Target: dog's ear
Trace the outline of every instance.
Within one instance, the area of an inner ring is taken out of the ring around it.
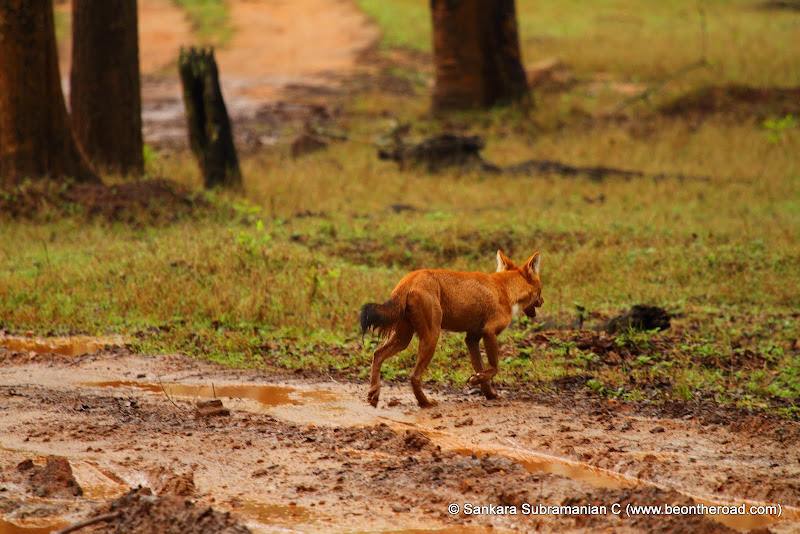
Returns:
[[[529,276],[533,277],[538,276],[539,272],[540,264],[540,254],[538,251],[525,262],[524,269]]]
[[[504,255],[501,250],[497,250],[497,268],[496,272],[509,271],[517,268],[511,259]]]

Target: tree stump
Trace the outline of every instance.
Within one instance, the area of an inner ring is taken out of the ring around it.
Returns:
[[[181,48],[179,60],[179,69],[183,90],[183,95],[190,146],[200,165],[206,189],[220,186],[230,188],[241,188],[242,176],[234,144],[232,130],[219,83],[218,69],[214,57],[213,48],[199,50],[193,47],[187,50]]]

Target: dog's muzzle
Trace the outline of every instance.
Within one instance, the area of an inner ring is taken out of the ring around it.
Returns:
[[[525,313],[527,317],[531,318],[531,319],[536,317],[536,308],[543,306],[543,298],[540,294],[540,296],[524,309],[524,313]]]

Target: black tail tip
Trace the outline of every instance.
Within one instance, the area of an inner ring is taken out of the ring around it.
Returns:
[[[377,310],[378,303],[367,303],[360,308],[359,320],[362,331],[362,339],[367,330],[374,328],[378,321],[379,317]]]

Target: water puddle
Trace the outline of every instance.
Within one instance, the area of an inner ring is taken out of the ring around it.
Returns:
[[[129,486],[112,474],[111,476],[90,462],[74,460],[70,462],[73,474],[78,484],[83,490],[83,498],[93,501],[102,501],[111,500],[121,496],[128,491]]]
[[[49,534],[67,525],[66,523],[60,522],[49,524],[45,526],[20,526],[15,523],[1,519],[0,520],[0,534]]]
[[[409,529],[397,530],[379,531],[383,534],[490,534],[499,532],[496,528],[466,525],[458,525],[449,527],[430,529]],[[359,531],[365,534],[368,532],[372,533],[376,531]]]
[[[254,501],[244,501],[241,506],[234,509],[248,516],[265,525],[269,525],[275,523],[280,523],[284,524],[289,523],[293,524],[310,522],[313,518],[308,508],[300,506],[290,506],[262,503]]]
[[[792,514],[791,510],[784,510],[784,515],[780,517],[763,514],[750,514],[736,515],[730,514],[726,515],[720,514],[713,515],[705,514],[706,517],[718,523],[721,523],[727,527],[743,532],[747,532],[754,530],[766,529],[771,524],[776,523],[782,519],[792,519]],[[708,506],[730,506],[732,503],[717,502],[699,498],[691,498],[698,504],[704,504]],[[752,504],[745,504],[745,509],[749,509]]]
[[[584,481],[598,488],[614,489],[645,484],[640,479],[611,471],[584,463],[529,450],[511,443],[507,446],[497,444],[477,443],[471,440],[446,431],[437,430],[417,424],[410,424],[393,421],[386,421],[388,425],[396,430],[413,428],[427,435],[433,442],[444,450],[450,450],[466,456],[471,455],[481,456],[488,455],[505,457],[521,464],[529,470],[560,475],[573,480]]]
[[[125,345],[126,341],[122,336],[74,336],[41,338],[39,337],[11,336],[1,335],[0,340],[0,347],[5,347],[11,351],[21,351],[25,350],[39,354],[57,354],[69,356],[76,356],[97,351],[107,346],[120,346]]]
[[[250,399],[269,407],[275,407],[283,405],[304,405],[310,403],[325,404],[339,399],[340,395],[332,391],[316,390],[303,390],[287,386],[273,385],[224,385],[176,384],[154,384],[131,381],[104,381],[84,383],[85,386],[117,388],[130,387],[154,393],[165,393],[170,396],[193,398],[217,398]]]

